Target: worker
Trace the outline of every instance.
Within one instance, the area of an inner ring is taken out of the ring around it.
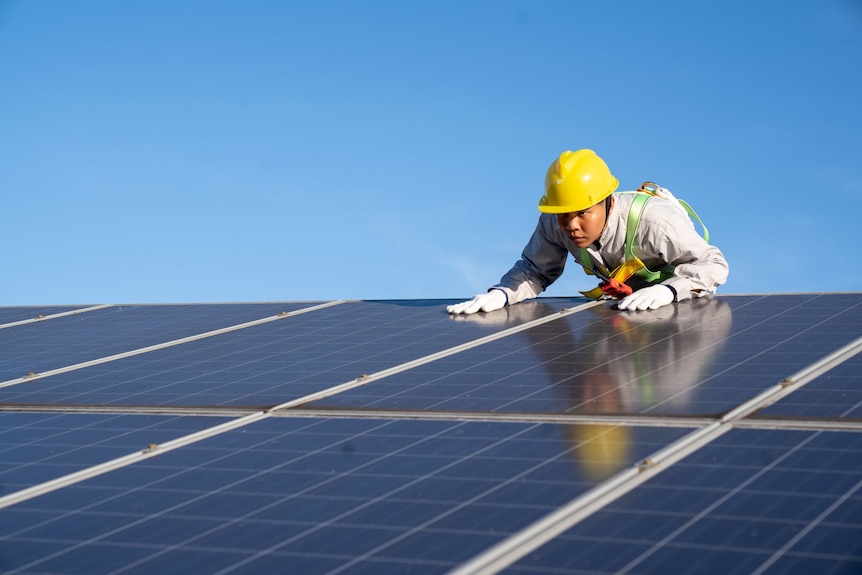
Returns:
[[[470,300],[446,307],[449,314],[472,314],[479,311],[490,312],[537,296],[561,276],[569,253],[589,273],[604,280],[600,287],[584,294],[590,297],[617,297],[619,310],[646,310],[709,294],[726,281],[728,266],[722,252],[699,235],[685,208],[668,190],[647,181],[637,193],[614,193],[619,184],[604,161],[593,150],[564,151],[549,167],[545,180],[545,194],[539,202],[540,217],[536,228],[520,258],[498,283]]]

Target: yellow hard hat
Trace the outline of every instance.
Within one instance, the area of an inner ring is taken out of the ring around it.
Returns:
[[[612,194],[620,183],[611,173],[607,165],[593,150],[582,149],[574,152],[566,150],[552,163],[547,172],[545,180],[545,194],[539,202],[539,211],[552,214],[573,212],[584,210],[600,202]]]

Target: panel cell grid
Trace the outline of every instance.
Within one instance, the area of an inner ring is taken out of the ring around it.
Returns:
[[[732,431],[627,494],[504,571],[513,574],[541,573],[580,574],[592,569],[618,573],[813,573],[855,573],[862,569],[862,432],[842,432],[738,429]]]
[[[236,406],[256,408],[272,406],[443,350],[558,311],[573,304],[571,300],[555,299],[547,303],[527,303],[512,317],[489,323],[456,320],[447,315],[441,302],[351,302],[136,356],[52,376],[24,386],[19,385],[0,389],[0,401],[9,404]]]
[[[71,413],[28,413],[0,412],[0,497],[118,457],[156,445],[220,423],[225,418],[205,417]]]
[[[335,419],[331,420],[271,418],[14,506],[0,528],[7,570],[56,573],[88,556],[88,564],[125,565],[130,573],[181,572],[189,560],[199,569],[252,573],[276,564],[303,565],[303,573],[325,573],[335,567],[363,573],[387,572],[442,573],[613,474],[686,433],[683,429],[571,426],[547,424]]]
[[[306,304],[253,304],[145,305],[117,306],[18,326],[0,331],[0,382],[121,353],[251,321],[310,306]]]
[[[806,384],[800,389],[772,405],[762,410],[759,415],[786,418],[813,418],[817,419],[830,418],[842,420],[862,420],[862,352]]]
[[[373,409],[542,413],[593,415],[639,414],[669,416],[712,416],[722,414],[849,342],[862,330],[862,303],[850,304],[842,298],[836,307],[825,306],[818,296],[771,298],[740,297],[699,300],[649,312],[621,314],[608,305],[593,308],[391,377],[373,386],[363,387],[314,402],[312,408],[369,408]],[[850,322],[858,327],[853,332],[839,327]]]
[[[821,361],[862,335],[862,293],[713,296],[646,312],[622,313],[610,302],[588,304],[581,298],[541,298],[485,314],[449,317],[444,300],[334,302],[308,311],[309,303],[117,306],[0,329],[0,375],[69,367],[74,369],[0,387],[0,572],[36,574],[223,573],[296,572],[306,574],[472,574],[473,561],[528,537],[533,543],[524,557],[511,555],[494,569],[520,574],[675,573],[855,573],[862,570],[862,432],[858,426],[860,355],[852,356],[800,387],[779,388],[776,383]],[[790,394],[754,415],[719,418],[767,390]],[[177,345],[85,367],[73,364],[187,336],[194,338]],[[306,312],[200,339],[201,333],[301,309]],[[323,400],[269,413],[268,408],[312,394],[328,394]],[[569,520],[559,532],[548,531],[549,521],[564,512]]]

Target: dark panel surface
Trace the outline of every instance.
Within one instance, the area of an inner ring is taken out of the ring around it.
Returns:
[[[232,573],[285,572],[315,574],[345,567],[349,573],[443,573],[487,547],[687,432],[679,429],[470,422],[271,418],[2,510],[0,525],[0,569],[46,573],[103,572],[126,566],[124,573],[191,573],[230,568]]]
[[[552,299],[541,304],[531,302],[520,305],[518,316],[498,315],[496,320],[488,322],[458,321],[445,312],[446,301],[380,302],[351,302],[261,325],[39,380],[25,386],[18,385],[0,389],[0,402],[9,404],[162,405],[200,405],[267,406],[274,405],[461,344],[574,305],[583,304],[584,300]]]
[[[846,432],[754,430],[733,430],[642,485],[503,572],[515,574],[609,572],[662,574],[669,573],[777,574],[862,573],[862,433]]]
[[[315,305],[308,303],[280,303],[276,304],[220,304],[132,306],[117,306],[50,320],[22,325],[0,330],[0,382],[24,376],[31,372],[38,373],[178,339],[299,309]]]
[[[683,302],[678,305],[645,312],[620,312],[606,304],[526,331],[501,340],[312,404],[317,407],[596,414],[715,415],[725,412],[851,341],[862,331],[862,298],[858,295],[810,295],[722,297]]]
[[[785,398],[760,411],[757,416],[775,416],[783,418],[815,418],[862,419],[862,354],[858,354],[808,383]]]
[[[29,413],[0,412],[0,497],[25,488],[147,448],[151,444],[159,444],[220,423],[224,418],[206,417],[183,417],[148,415]]]
[[[318,403],[354,417],[317,419],[291,411],[0,510],[0,572],[27,573],[386,573],[445,573],[690,431],[686,428],[601,424],[604,415],[710,416],[723,413],[860,336],[862,332],[862,294],[719,296],[649,312],[620,313],[608,302],[378,381]],[[761,412],[744,425],[770,425],[769,417],[805,423],[807,430],[735,429],[620,498],[509,569],[510,573],[856,573],[862,571],[862,432],[811,430],[858,417],[860,360],[856,356]],[[0,401],[22,410],[30,403],[83,408],[104,405],[178,406],[270,406],[583,304],[579,298],[542,298],[489,314],[449,318],[443,300],[351,302],[176,347],[0,389]],[[0,412],[0,496],[225,421],[188,412],[183,416]],[[116,307],[75,316],[0,330],[0,369],[16,373],[30,361],[42,370],[314,305],[314,303]],[[470,411],[472,417],[525,411],[532,422],[462,422],[427,410]],[[559,414],[588,415],[596,423],[568,425],[538,421]],[[407,409],[391,418],[370,418],[363,409]]]

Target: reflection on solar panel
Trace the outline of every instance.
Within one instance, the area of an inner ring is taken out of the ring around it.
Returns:
[[[647,312],[620,313],[609,303],[570,298],[541,298],[488,314],[454,318],[445,314],[446,301],[353,301],[190,305],[0,308],[0,571],[4,573],[454,573],[572,574],[593,573],[862,573],[862,293],[713,297]]]

